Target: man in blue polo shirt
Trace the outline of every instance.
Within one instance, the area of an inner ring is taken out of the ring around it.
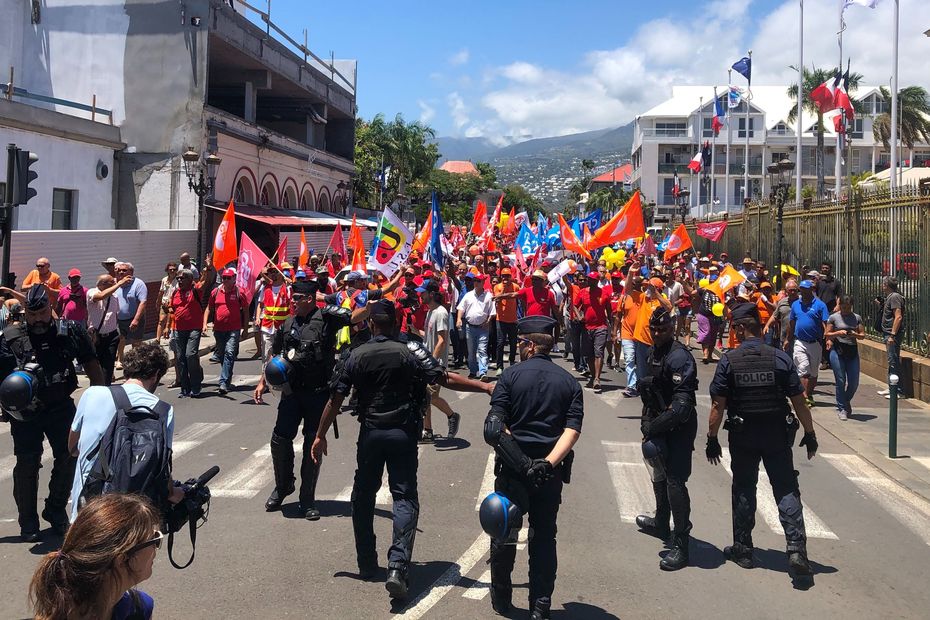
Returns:
[[[814,282],[806,279],[799,284],[800,298],[791,304],[789,338],[785,350],[791,352],[805,392],[805,397],[809,407],[814,405],[813,394],[817,381],[822,352],[821,345],[829,312],[825,304],[814,295]]]

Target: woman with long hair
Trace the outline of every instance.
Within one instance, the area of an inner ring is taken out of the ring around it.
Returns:
[[[835,377],[835,399],[838,418],[844,422],[852,412],[851,401],[859,386],[860,372],[860,359],[858,349],[858,341],[866,337],[861,316],[853,311],[854,298],[844,294],[838,301],[839,310],[829,316],[825,335],[829,352],[829,361]]]
[[[161,522],[160,513],[144,498],[137,495],[107,494],[94,499],[81,509],[66,535],[61,550],[47,554],[41,559],[30,584],[30,602],[34,607],[35,618],[42,620],[65,620],[150,618],[155,604],[150,596],[132,588],[150,577],[156,552],[165,536],[158,529]]]

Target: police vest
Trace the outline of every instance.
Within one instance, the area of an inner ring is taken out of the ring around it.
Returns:
[[[288,286],[284,282],[276,296],[270,286],[265,287],[262,298],[262,303],[264,307],[263,317],[261,321],[261,326],[265,328],[273,328],[280,327],[289,314],[290,295]]]
[[[322,310],[316,308],[304,324],[297,324],[297,317],[287,317],[282,328],[284,335],[283,354],[295,366],[296,374],[294,387],[300,389],[319,390],[327,387],[332,375],[335,364],[335,334],[325,319]]]
[[[360,422],[374,428],[395,428],[404,426],[415,420],[420,408],[421,399],[413,398],[414,394],[424,390],[423,384],[416,375],[415,367],[409,359],[412,354],[404,343],[393,340],[378,340],[370,341],[358,347],[352,354],[355,362],[353,376],[358,401],[357,412]]]
[[[752,347],[743,345],[726,354],[730,364],[729,373],[731,389],[728,400],[731,411],[745,419],[748,424],[753,421],[766,422],[783,421],[790,413],[790,407],[776,380],[776,350],[772,347],[762,344]]]
[[[36,399],[44,404],[55,404],[68,398],[78,387],[77,375],[72,361],[77,354],[78,348],[75,342],[75,325],[71,320],[53,321],[47,333],[41,336],[36,335],[38,347],[34,345],[25,325],[10,325],[3,330],[3,336],[16,359],[17,369],[31,363],[37,363],[43,369]]]

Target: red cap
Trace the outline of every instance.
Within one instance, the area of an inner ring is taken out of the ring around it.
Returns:
[[[234,277],[236,276],[236,272],[234,269],[230,268],[225,268],[221,273],[221,277]]]
[[[69,271],[68,276],[69,278],[74,277],[79,277],[82,275],[79,269],[75,268],[73,268]]]
[[[610,274],[612,279],[613,278],[615,279],[619,279],[623,278],[623,274],[619,271],[615,271]]]
[[[486,274],[482,274],[475,276],[474,280],[484,282],[488,280],[488,275]]]
[[[597,280],[601,279],[600,278],[600,274],[596,271],[592,271],[587,274],[587,278]]]
[[[434,274],[432,270],[427,269],[422,273],[422,277],[425,278],[433,278]]]

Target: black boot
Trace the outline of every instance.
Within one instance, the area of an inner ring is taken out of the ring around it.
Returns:
[[[670,524],[671,510],[668,495],[667,484],[665,480],[652,482],[656,504],[656,510],[655,517],[651,517],[647,515],[640,515],[636,517],[636,525],[646,534],[659,538],[664,541],[668,539],[671,534]]]
[[[295,480],[293,471],[295,457],[292,442],[273,433],[270,444],[274,471],[275,487],[265,504],[266,511],[274,511],[279,510],[284,499],[295,491]]]
[[[321,465],[313,462],[311,451],[312,442],[312,438],[305,436],[301,464],[301,481],[299,497],[300,507],[306,519],[312,521],[319,520],[320,516],[320,512],[315,506],[315,493]]]
[[[64,536],[70,524],[67,511],[68,500],[74,476],[76,459],[68,454],[54,459],[49,484],[49,495],[45,502],[45,507],[41,515],[43,519],[47,521],[58,535]]]
[[[667,520],[665,521],[664,528],[662,523],[657,523],[655,518],[644,515],[638,515],[635,520],[637,526],[645,533],[660,539],[664,541],[668,539],[671,533]]]
[[[530,619],[533,620],[546,620],[550,618],[550,603],[548,600],[538,599],[532,603]]]
[[[13,493],[18,512],[18,520],[21,532],[21,537],[24,542],[36,542],[40,540],[39,534],[40,526],[37,511],[39,472],[41,465],[41,454],[16,455],[16,461],[13,471]]]
[[[809,563],[805,548],[800,550],[788,551],[788,555],[789,567],[793,570],[796,575],[812,575],[812,570]]]
[[[512,587],[498,585],[492,584],[490,590],[490,595],[492,607],[495,612],[501,615],[507,615],[512,610]]]
[[[660,562],[660,569],[667,571],[675,571],[687,566],[689,562],[689,544],[690,536],[686,534],[681,535],[675,534],[672,540],[673,547]]]
[[[391,599],[400,600],[406,599],[408,594],[408,577],[406,568],[395,567],[389,568],[385,585]]]
[[[512,609],[512,573],[516,552],[516,546],[512,544],[508,545],[504,542],[492,539],[490,546],[490,558],[489,562],[491,579],[491,601],[494,611],[505,616]]]
[[[731,546],[725,547],[723,551],[726,559],[732,561],[742,568],[751,569],[754,565],[752,551],[752,547],[748,547],[739,543],[735,543]]]

